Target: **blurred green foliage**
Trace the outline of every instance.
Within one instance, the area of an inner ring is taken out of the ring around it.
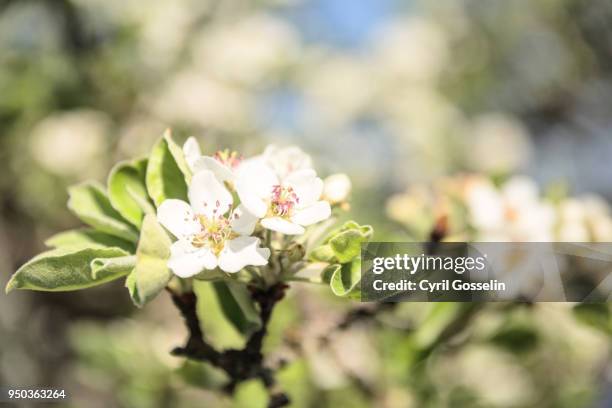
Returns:
[[[353,218],[374,226],[376,240],[406,240],[411,234],[404,226],[388,219],[383,208],[390,194],[417,180],[426,182],[459,169],[500,174],[531,170],[550,182],[567,176],[572,187],[611,195],[609,153],[612,23],[612,6],[606,0],[582,1],[384,1],[385,13],[372,2],[286,0],[174,1],[139,2],[3,0],[0,4],[0,264],[5,281],[55,233],[78,225],[65,208],[68,185],[90,178],[102,180],[116,161],[145,155],[167,125],[176,129],[180,140],[191,133],[200,136],[208,151],[229,145],[250,154],[269,142],[301,144],[327,172],[346,171],[354,182]],[[610,338],[612,327],[609,305],[536,304],[528,305],[402,304],[339,330],[338,322],[357,302],[333,298],[328,287],[296,283],[274,314],[265,350],[277,364],[287,361],[278,378],[296,407],[556,407],[603,406],[610,398]],[[72,396],[71,407],[264,406],[267,397],[258,382],[243,383],[232,402],[215,391],[223,381],[222,374],[208,366],[171,357],[169,351],[184,341],[185,329],[167,298],[161,296],[142,311],[135,311],[121,284],[74,294],[0,296],[0,385],[66,387]],[[214,343],[232,347],[242,341],[235,328],[222,318],[212,294],[201,304],[204,327]],[[334,32],[356,37],[347,21],[370,29],[354,46],[334,43]],[[580,150],[587,169],[570,173],[566,151]],[[429,226],[416,226],[417,235],[426,236]]]

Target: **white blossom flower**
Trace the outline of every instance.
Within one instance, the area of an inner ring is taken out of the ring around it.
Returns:
[[[237,171],[236,189],[242,203],[249,212],[262,219],[261,224],[265,228],[287,234],[301,234],[305,232],[304,227],[327,219],[331,214],[330,203],[320,200],[323,189],[323,181],[317,176],[315,171],[309,168],[302,168],[298,171],[288,162],[277,163],[274,169],[267,164],[266,154],[244,162]],[[298,154],[301,160],[295,163],[302,167],[306,162],[305,157]],[[291,154],[298,153],[294,149]]]
[[[195,174],[189,187],[189,203],[176,199],[165,200],[157,210],[158,221],[178,239],[171,247],[171,256],[167,266],[177,275],[184,278],[193,276],[205,269],[213,269],[217,267],[226,272],[234,273],[249,265],[261,266],[267,264],[270,253],[270,249],[259,247],[260,239],[250,236],[258,220],[241,205],[234,208],[232,196],[210,171],[202,171]]]
[[[217,178],[220,182],[233,182],[235,178],[235,173],[242,161],[242,157],[237,152],[226,149],[217,151],[213,156],[206,156],[202,154],[201,149],[197,141],[194,137],[190,137],[185,143],[183,147],[183,151],[188,164],[192,171],[195,173],[205,170],[211,171]]]
[[[555,214],[553,206],[540,199],[537,185],[532,181],[524,177],[513,177],[498,190],[488,179],[477,179],[470,182],[465,193],[465,197],[472,225],[478,230],[479,239],[487,241],[526,241],[543,242],[552,241],[555,221]]]
[[[238,169],[242,161],[242,157],[237,152],[226,149],[217,151],[213,156],[202,156],[195,164],[195,171],[209,170],[216,176],[219,181],[233,183],[235,179],[235,173]]]
[[[263,159],[266,164],[271,167],[279,178],[283,179],[295,171],[307,169],[312,169],[312,160],[310,156],[304,152],[297,146],[281,147],[274,145],[267,146],[262,155],[254,158],[256,160]]]
[[[572,242],[586,242],[590,241],[599,242],[609,242],[612,238],[612,218],[610,214],[610,209],[607,203],[600,197],[592,195],[582,197],[568,198],[562,201],[559,205],[559,219],[557,233],[557,238],[559,241]]]
[[[346,174],[341,173],[335,174],[329,176],[324,179],[323,198],[331,204],[337,204],[346,201],[352,189],[352,185],[349,177]]]

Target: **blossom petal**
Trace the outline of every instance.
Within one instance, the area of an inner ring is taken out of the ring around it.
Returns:
[[[299,199],[298,207],[306,207],[318,201],[322,194],[324,185],[322,180],[316,176],[316,172],[311,169],[303,169],[292,173],[284,180],[284,184],[292,187]]]
[[[194,167],[194,171],[197,172],[204,170],[212,171],[219,181],[223,182],[226,181],[233,181],[234,177],[232,170],[212,157],[206,156],[201,156],[196,162]]]
[[[260,239],[253,237],[245,237],[239,237],[227,242],[219,255],[219,266],[224,272],[234,273],[239,271],[248,265],[262,266],[267,264],[270,253],[270,249],[259,247]]]
[[[192,136],[187,139],[183,146],[183,152],[186,160],[191,169],[195,172],[195,164],[202,155],[200,147],[196,139]]]
[[[234,218],[231,222],[231,226],[232,230],[241,235],[250,235],[253,231],[258,220],[258,218],[249,212],[244,205],[240,204],[234,211]]]
[[[306,231],[302,226],[295,223],[279,217],[271,217],[265,218],[261,221],[262,226],[266,228],[271,230],[280,232],[287,235],[298,235],[302,234]]]
[[[268,145],[264,151],[263,156],[266,161],[275,171],[278,176],[283,179],[292,173],[299,170],[312,168],[312,161],[309,155],[305,154],[298,146],[292,146],[280,148],[274,145]]]
[[[157,218],[160,224],[164,226],[169,231],[177,238],[186,238],[200,232],[201,228],[200,224],[195,218],[194,214],[190,205],[182,200],[174,199],[169,199],[162,202],[157,211]]]
[[[196,214],[203,214],[210,218],[216,215],[223,214],[229,210],[233,203],[233,197],[221,183],[215,177],[211,171],[206,170],[196,173],[193,177],[189,189],[189,199],[192,207]]]
[[[524,176],[514,176],[503,185],[502,190],[502,194],[506,202],[510,205],[517,207],[528,206],[539,200],[539,192],[538,185],[532,180]]]
[[[266,213],[268,209],[268,205],[266,203],[261,197],[256,194],[245,185],[238,181],[236,185],[236,190],[242,204],[246,210],[258,218],[262,218]]]
[[[237,183],[240,183],[244,187],[246,187],[255,194],[262,198],[266,198],[270,196],[273,186],[278,185],[279,184],[279,180],[273,169],[265,163],[265,161],[261,158],[254,158],[243,161],[237,170]]]
[[[295,223],[303,226],[307,226],[325,220],[331,216],[331,208],[329,202],[325,201],[318,201],[316,203],[304,208],[296,210],[295,214],[292,216],[291,220]]]
[[[213,269],[217,267],[217,259],[213,252],[207,248],[197,248],[191,245],[190,241],[180,240],[171,245],[171,256],[168,262],[168,267],[172,270],[174,274],[180,277],[185,278],[191,277],[199,273],[205,269]]]

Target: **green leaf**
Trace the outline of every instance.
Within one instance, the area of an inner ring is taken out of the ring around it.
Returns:
[[[131,256],[126,256],[114,258],[96,258],[91,262],[92,276],[95,279],[101,279],[106,276],[118,274],[122,275],[126,275],[132,271],[136,264],[136,256],[130,255]]]
[[[130,241],[136,242],[138,239],[138,234],[112,206],[102,187],[97,183],[93,182],[89,182],[69,188],[69,195],[68,208],[80,219],[87,224],[99,231]]]
[[[81,228],[83,229],[68,230],[54,235],[45,241],[45,245],[53,248],[83,246],[90,246],[99,245],[105,247],[118,247],[130,253],[135,253],[135,245],[131,242],[125,240],[90,228]]]
[[[166,142],[171,154],[179,168],[183,174],[188,185],[191,180],[192,174],[191,170],[184,155],[183,148],[174,141],[170,130],[169,129],[164,132],[163,138]]]
[[[82,247],[60,248],[45,252],[37,256],[25,264],[12,276],[5,289],[7,293],[16,289],[26,289],[44,291],[66,291],[83,289],[101,284],[119,278],[128,272],[115,270],[99,269],[96,278],[92,272],[92,261],[102,258],[108,258],[123,257],[129,254],[125,251],[117,247],[108,248],[96,246],[92,247]]]
[[[436,302],[430,306],[430,308],[425,317],[418,326],[418,330],[414,334],[414,339],[415,345],[423,352],[419,355],[423,357],[427,356],[435,347],[441,341],[460,332],[464,329],[472,316],[478,311],[481,306],[477,303]]]
[[[330,233],[322,245],[312,251],[310,255],[311,259],[318,261],[328,262],[347,263],[360,256],[361,248],[361,244],[369,241],[373,235],[373,230],[371,226],[361,226],[353,221],[348,221],[340,228]]]
[[[157,221],[154,215],[150,214],[144,218],[140,241],[136,253],[136,266],[126,281],[126,285],[136,306],[141,307],[151,300],[161,292],[172,277],[172,273],[167,266],[167,262],[170,257],[170,251],[171,241],[167,233]]]
[[[361,280],[361,260],[358,258],[349,263],[340,265],[340,264],[331,265],[323,271],[323,279],[329,282],[331,290],[336,296],[360,299],[361,294],[359,285]]]
[[[165,136],[157,142],[153,149],[148,162],[146,173],[146,183],[147,191],[157,207],[165,200],[174,198],[187,201],[187,187],[186,178],[179,166],[175,157],[172,153],[169,146],[168,140]]]
[[[369,226],[361,226],[349,220],[342,229],[329,240],[329,244],[336,257],[340,263],[348,262],[355,258],[360,256],[361,244],[369,241],[372,235],[372,228]]]
[[[202,327],[210,344],[219,349],[226,349],[230,348],[239,349],[245,346],[246,340],[244,337],[228,319],[224,317],[224,312],[218,298],[217,293],[212,282],[199,280],[192,280],[193,290],[197,297],[197,313]]]
[[[147,160],[141,160],[132,162],[123,162],[119,163],[112,169],[108,179],[108,185],[109,199],[112,206],[127,220],[137,228],[141,227],[143,218],[145,213],[154,213],[154,207],[149,202],[145,183]]]
[[[255,305],[245,284],[239,282],[225,281],[215,281],[213,285],[218,301],[225,316],[239,332],[245,336],[248,336],[261,327],[262,323],[259,315],[255,307]]]

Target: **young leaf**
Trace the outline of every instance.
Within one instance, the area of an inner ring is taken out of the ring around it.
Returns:
[[[130,255],[131,256],[126,256],[114,258],[96,258],[91,262],[92,276],[95,279],[102,279],[107,276],[117,274],[126,275],[132,271],[136,264],[136,256]]]
[[[131,163],[127,162],[123,162],[118,164],[112,169],[108,179],[108,184],[109,200],[113,207],[127,220],[136,227],[140,228],[142,224],[142,219],[145,212],[150,213],[154,213],[154,208],[149,202],[145,182],[147,160],[140,160]]]
[[[135,242],[138,238],[138,234],[123,218],[112,206],[108,198],[100,185],[94,182],[90,182],[71,187],[69,190],[69,195],[68,208],[80,219],[84,222],[97,230],[126,240]]]
[[[347,263],[360,256],[361,244],[369,241],[373,233],[372,227],[368,225],[361,226],[353,221],[348,221],[340,228],[330,233],[322,245],[314,249],[310,254],[310,258],[316,261],[330,262]]]
[[[224,317],[224,313],[215,290],[213,282],[198,280],[193,279],[192,284],[193,290],[197,297],[197,312],[201,326],[206,334],[207,341],[216,348],[223,349],[233,348],[236,349],[243,348],[246,342],[244,337],[228,319]]]
[[[149,158],[146,173],[146,185],[149,195],[153,200],[156,206],[159,206],[164,200],[172,198],[187,200],[187,186],[186,179],[170,149],[167,138],[162,138],[155,145]]]
[[[353,222],[347,222],[343,228],[344,229],[329,240],[329,244],[336,257],[340,263],[350,262],[353,259],[360,256],[361,244],[367,242],[371,238],[372,232],[372,228],[369,226],[360,226]]]
[[[349,263],[341,265],[338,264],[331,265],[325,270],[323,272],[323,279],[329,282],[331,290],[336,296],[354,298],[359,299],[361,294],[359,285],[361,280],[361,260],[358,258]]]
[[[136,253],[136,266],[126,281],[126,285],[136,306],[141,307],[155,297],[161,291],[162,291],[172,276],[172,273],[167,266],[167,262],[170,257],[170,251],[171,241],[167,233],[157,221],[154,215],[151,214],[144,217],[141,238]]]
[[[44,291],[66,291],[83,289],[101,284],[115,279],[125,275],[126,271],[108,270],[100,271],[95,278],[92,273],[92,261],[101,258],[123,257],[129,254],[125,251],[117,247],[106,248],[97,246],[93,247],[83,247],[61,248],[45,252],[37,256],[25,264],[12,276],[5,289],[7,293],[16,289],[26,289]]]
[[[185,157],[183,150],[174,140],[171,133],[170,129],[167,129],[164,134],[163,137],[166,142],[171,153],[176,163],[183,174],[188,185],[190,183],[192,175],[191,169],[190,168]]]
[[[239,332],[245,336],[248,336],[261,327],[262,323],[246,285],[242,283],[229,281],[215,281],[213,285],[218,301],[225,316]]]
[[[105,247],[118,247],[130,253],[135,253],[135,245],[131,242],[125,240],[90,228],[81,228],[83,229],[68,230],[54,235],[45,241],[45,245],[52,248],[99,245]]]

